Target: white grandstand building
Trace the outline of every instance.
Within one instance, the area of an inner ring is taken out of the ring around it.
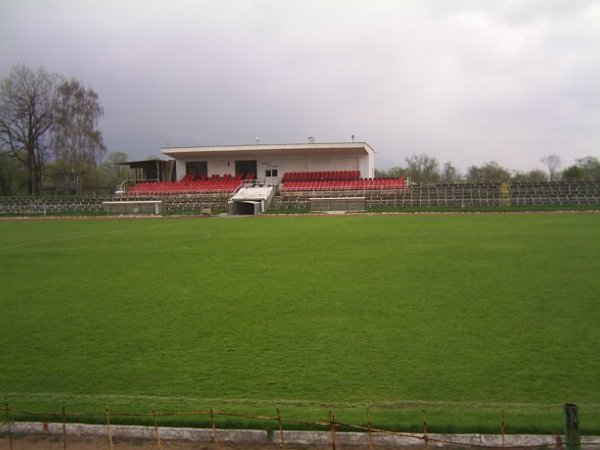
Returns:
[[[161,149],[162,154],[175,159],[175,172],[179,181],[188,175],[194,176],[231,175],[253,173],[256,177],[270,184],[278,185],[285,172],[341,171],[346,170],[358,171],[361,178],[374,178],[374,151],[366,142],[316,143],[310,137],[308,143],[294,144],[271,144],[216,146],[178,147],[165,147]]]

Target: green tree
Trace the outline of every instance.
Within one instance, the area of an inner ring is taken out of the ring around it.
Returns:
[[[471,166],[468,170],[467,175],[467,180],[470,182],[480,182],[500,183],[509,181],[510,177],[510,172],[505,168],[501,166],[495,161],[491,161],[486,163],[479,167],[475,166]]]
[[[387,170],[379,169],[375,169],[375,178],[392,178],[407,177],[407,171],[404,167],[396,166]]]
[[[407,171],[404,167],[395,166],[390,169],[387,176],[391,178],[397,178],[402,177],[406,178],[407,176]]]
[[[586,156],[586,157],[577,159],[576,164],[567,168],[563,173],[563,178],[568,180],[589,181],[600,181],[600,161],[597,157],[591,156]]]
[[[105,161],[103,161],[99,168],[100,178],[99,185],[106,188],[114,189],[130,177],[130,171],[128,165],[122,165],[128,160],[128,154],[121,152],[114,152],[109,154]]]
[[[543,171],[539,169],[534,169],[527,172],[517,172],[511,177],[511,181],[520,182],[543,182],[548,181],[548,175]]]
[[[6,152],[0,152],[0,195],[14,195],[27,193],[27,187],[28,175],[25,169],[13,156]]]
[[[583,180],[584,174],[583,170],[580,166],[576,165],[574,165],[565,169],[562,174],[563,179],[570,181],[579,181]]]

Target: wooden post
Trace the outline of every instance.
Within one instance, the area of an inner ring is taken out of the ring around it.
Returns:
[[[106,417],[107,429],[109,446],[110,450],[114,450],[114,446],[112,436],[110,420],[110,415],[109,408],[107,405],[105,411]]]
[[[428,449],[428,444],[427,427],[428,429],[427,417],[425,409],[422,410],[423,416],[423,437],[425,445],[425,448]]]
[[[9,407],[8,402],[9,401],[5,400],[5,411],[6,417],[7,429],[9,440],[9,450],[13,450],[13,443],[12,432],[11,417],[9,411]]]
[[[369,450],[372,450],[372,440],[371,427],[370,412],[370,408],[367,408],[367,420],[368,436]]]
[[[63,401],[62,410],[62,425],[63,445],[63,450],[67,450],[66,428],[66,409],[65,404]]]
[[[280,433],[280,447],[281,449],[285,449],[285,445],[283,429],[281,417],[279,408],[276,408],[278,422]]]
[[[566,450],[581,450],[580,433],[578,414],[578,407],[574,404],[564,404],[565,424],[565,442]]]
[[[216,431],[216,425],[214,417],[214,414],[212,409],[210,409],[211,424],[212,428],[213,436],[212,435],[213,442],[217,448],[219,448]]]
[[[329,412],[330,420],[331,433],[332,441],[332,450],[336,450],[336,434],[335,417],[332,413],[331,411]]]
[[[500,418],[501,438],[501,445],[503,449],[505,446],[505,418],[503,409],[501,409],[500,414]]]
[[[156,412],[154,408],[153,406],[152,413],[154,424],[155,437],[156,441],[158,450],[162,450],[161,440],[160,439],[158,426],[157,421]]]

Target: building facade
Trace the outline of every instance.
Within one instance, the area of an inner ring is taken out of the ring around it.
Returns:
[[[359,172],[361,178],[374,178],[374,151],[366,142],[319,143],[310,142],[300,144],[283,144],[279,145],[269,144],[222,146],[178,147],[165,147],[161,149],[162,154],[175,160],[177,179],[181,181],[186,175],[209,177],[213,175],[224,175],[255,174],[256,178],[265,180],[266,183],[278,184],[285,172],[304,172],[354,170]]]

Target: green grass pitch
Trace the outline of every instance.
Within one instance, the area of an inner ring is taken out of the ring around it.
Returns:
[[[426,412],[431,430],[498,432],[501,408],[505,412],[507,431],[561,432],[563,402],[578,403],[583,433],[600,432],[600,214],[485,214],[318,217],[267,217],[228,219],[64,220],[0,222],[0,399],[27,411],[59,411],[64,401],[69,411],[102,413],[106,404],[119,411],[183,411],[215,409],[240,413],[273,415],[278,406],[284,417],[317,420],[332,410],[340,422],[364,423],[367,406],[374,424],[405,430],[419,430]]]

